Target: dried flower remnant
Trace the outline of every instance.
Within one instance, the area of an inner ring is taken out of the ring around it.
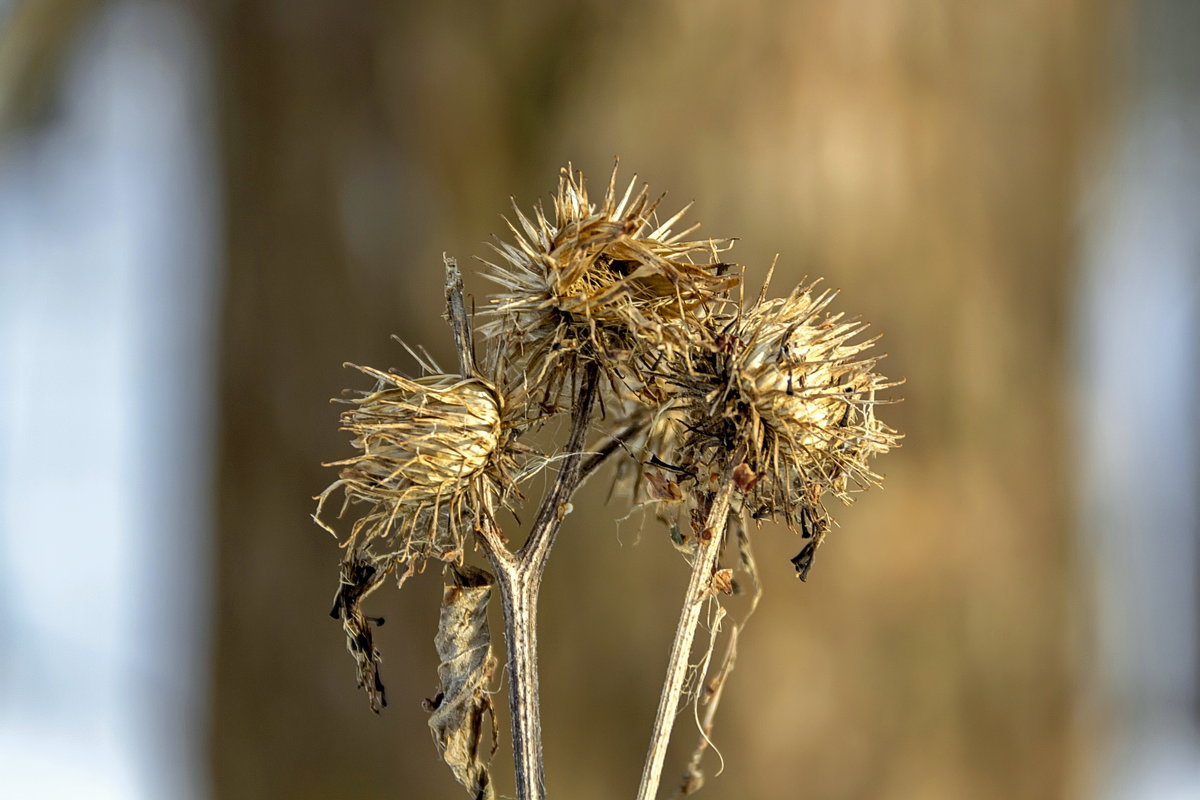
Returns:
[[[895,385],[873,371],[879,357],[863,356],[874,340],[856,341],[867,325],[824,312],[834,293],[814,296],[811,284],[780,300],[764,300],[765,290],[751,307],[733,316],[712,315],[696,332],[693,350],[657,373],[674,387],[666,400],[677,434],[657,436],[658,443],[676,445],[664,454],[646,453],[642,461],[663,464],[694,481],[682,502],[666,496],[659,503],[672,525],[674,541],[685,520],[704,519],[684,548],[690,555],[692,574],[677,629],[637,799],[652,800],[656,795],[702,605],[715,597],[711,588],[724,583],[719,565],[723,541],[734,528],[744,564],[753,571],[753,559],[742,545],[740,516],[781,520],[809,540],[793,561],[800,579],[805,580],[830,522],[821,501],[826,492],[848,503],[851,491],[880,481],[867,465],[867,459],[896,445],[899,436],[875,417],[876,392]],[[694,757],[685,780],[685,793],[692,790],[699,759]]]
[[[875,416],[878,392],[896,385],[874,371],[880,356],[864,355],[876,339],[859,340],[868,324],[825,311],[836,294],[828,290],[815,295],[812,283],[783,299],[761,300],[740,314],[723,320],[716,318],[687,365],[680,364],[673,374],[679,445],[665,457],[689,475],[713,475],[737,444],[746,444],[746,459],[732,474],[740,495],[740,508],[756,519],[778,519],[811,541],[794,561],[800,578],[806,578],[815,552],[830,524],[821,500],[828,494],[850,503],[852,492],[881,482],[867,460],[896,446],[899,436]]]
[[[568,166],[562,171],[552,217],[539,204],[531,218],[514,205],[517,223],[508,222],[514,242],[497,241],[498,262],[487,262],[486,276],[502,288],[489,299],[489,313],[494,317],[482,330],[487,336],[508,336],[515,355],[512,366],[543,398],[542,407],[553,407],[564,389],[568,392],[582,362],[599,362],[614,386],[622,380],[622,366],[637,373],[636,353],[672,353],[686,345],[695,321],[708,315],[740,278],[715,256],[730,245],[727,240],[688,240],[696,226],[674,233],[686,207],[660,224],[656,216],[658,201],[651,201],[645,187],[634,192],[636,178],[618,195],[615,167],[601,205],[592,204],[583,175]]]
[[[680,508],[696,486],[699,476],[688,468],[664,459],[676,456],[682,429],[671,384],[650,373],[642,387],[653,389],[652,393],[643,392],[642,400],[627,396],[625,403],[625,415],[620,419],[618,427],[632,432],[621,439],[623,451],[634,457],[618,460],[609,496],[628,498],[635,507],[644,504],[653,506],[659,519],[672,528],[672,538],[678,546],[692,538],[690,532],[679,527]]]
[[[849,502],[854,492],[880,482],[869,460],[897,445],[900,436],[875,416],[881,392],[897,384],[878,374],[864,322],[827,311],[834,294],[809,284],[780,299],[765,299],[766,289],[748,306],[730,298],[742,271],[717,259],[730,241],[690,239],[693,229],[676,232],[683,210],[660,223],[646,188],[617,190],[615,168],[601,201],[591,202],[583,176],[569,167],[562,171],[552,213],[516,211],[511,242],[496,241],[497,262],[486,262],[486,276],[500,287],[487,301],[485,326],[475,329],[456,260],[446,257],[446,312],[457,354],[457,375],[422,361],[423,376],[412,378],[359,366],[377,385],[352,400],[340,418],[357,452],[335,463],[339,476],[318,498],[316,521],[333,532],[323,513],[329,497],[341,490],[340,517],[353,506],[358,512],[346,535],[333,616],[340,620],[373,710],[387,705],[372,630],[384,620],[365,615],[362,603],[390,576],[402,584],[431,560],[442,563],[447,582],[438,637],[440,691],[426,705],[438,750],[457,778],[477,800],[495,796],[486,737],[497,676],[487,621],[490,594],[499,594],[503,610],[514,773],[518,800],[545,800],[538,684],[537,610],[544,569],[578,487],[610,457],[623,454],[610,497],[634,506],[650,504],[692,569],[672,644],[637,799],[656,798],[671,734],[686,687],[696,690],[701,738],[679,786],[684,795],[699,788],[717,704],[730,671],[744,617],[722,628],[728,596],[749,593],[744,614],[752,614],[762,592],[746,528],[751,520],[781,520],[806,541],[792,562],[804,580],[831,523],[823,503],[830,496]],[[495,510],[522,499],[517,485],[542,468],[553,472],[522,542],[503,531]],[[565,439],[544,458],[520,440],[546,420],[566,407],[571,411]],[[692,646],[705,608],[710,646],[697,664]],[[717,677],[706,682],[719,635],[728,639]],[[489,357],[484,371],[474,355],[476,331]],[[466,563],[486,559],[490,572]]]
[[[341,467],[339,478],[320,495],[321,506],[335,489],[344,489],[346,503],[367,503],[371,509],[354,523],[346,547],[366,554],[377,541],[384,541],[390,561],[407,563],[431,558],[461,564],[464,537],[477,513],[495,504],[504,485],[501,397],[493,385],[481,379],[439,374],[414,379],[365,367],[357,368],[378,380],[376,388],[351,402],[353,407],[342,414],[342,429],[354,434],[353,445],[360,451],[352,457],[327,464]]]
[[[878,393],[897,385],[874,371],[880,356],[863,356],[877,339],[856,340],[869,326],[860,320],[845,320],[844,315],[822,313],[835,296],[832,291],[813,297],[811,286],[786,298],[759,304],[744,321],[744,340],[749,342],[735,367],[742,396],[763,423],[751,451],[761,466],[779,464],[766,491],[758,498],[771,515],[782,514],[792,526],[797,523],[786,501],[800,493],[802,504],[815,505],[825,490],[848,502],[850,491],[880,484],[881,478],[869,468],[868,459],[888,451],[897,444],[898,434],[875,416]]]
[[[330,615],[333,619],[341,619],[347,640],[347,648],[357,664],[358,686],[367,692],[371,709],[377,713],[387,705],[385,688],[379,675],[380,653],[374,646],[372,625],[383,625],[383,619],[367,617],[362,609],[362,601],[384,581],[386,573],[372,565],[351,558],[342,561],[339,586]]]
[[[366,367],[355,367],[378,381],[374,389],[349,402],[352,407],[342,413],[342,429],[352,433],[356,455],[327,465],[340,467],[338,478],[319,497],[314,519],[332,533],[336,533],[322,515],[329,496],[340,488],[345,496],[339,516],[352,504],[365,504],[369,509],[354,522],[345,541],[341,583],[333,612],[346,628],[347,646],[359,666],[359,683],[367,691],[373,710],[386,704],[378,674],[379,656],[371,644],[370,619],[360,610],[363,599],[394,572],[401,583],[428,559],[461,564],[468,536],[479,514],[486,513],[511,490],[510,471],[514,463],[506,444],[508,436],[501,397],[493,384],[482,379],[437,373],[414,379]]]

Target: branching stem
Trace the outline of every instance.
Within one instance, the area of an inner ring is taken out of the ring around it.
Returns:
[[[546,562],[569,506],[569,502],[582,477],[581,464],[584,440],[597,393],[599,372],[594,364],[585,369],[560,472],[542,503],[525,544],[515,554],[506,548],[497,530],[485,525],[480,538],[484,551],[496,572],[503,605],[509,679],[509,693],[517,793],[519,800],[544,800],[545,795],[537,663],[537,603]]]

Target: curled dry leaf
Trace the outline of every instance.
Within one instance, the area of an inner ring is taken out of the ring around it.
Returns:
[[[383,625],[383,619],[367,617],[361,607],[362,601],[381,584],[387,575],[387,570],[352,556],[342,562],[339,585],[330,614],[332,618],[341,620],[347,639],[347,648],[357,663],[358,686],[367,692],[371,708],[376,714],[387,704],[384,686],[379,675],[380,654],[373,644],[372,625]]]
[[[487,687],[497,663],[492,653],[487,611],[494,579],[488,572],[468,566],[450,568],[451,583],[445,587],[435,643],[440,661],[438,670],[440,691],[435,700],[429,722],[438,750],[458,781],[478,800],[492,800],[495,796],[487,764],[496,749],[495,717]],[[492,744],[486,755],[480,752],[486,723],[492,727]]]

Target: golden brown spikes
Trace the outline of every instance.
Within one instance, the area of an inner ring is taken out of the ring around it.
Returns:
[[[501,258],[488,264],[487,275],[501,290],[490,297],[487,312],[493,319],[481,329],[485,335],[511,337],[512,368],[533,386],[554,388],[544,394],[542,406],[555,406],[560,382],[549,377],[556,371],[567,373],[560,384],[569,388],[580,365],[591,360],[600,364],[613,385],[638,377],[643,359],[676,352],[688,345],[695,322],[709,314],[738,282],[738,275],[716,259],[729,245],[728,241],[686,239],[695,227],[673,233],[686,208],[659,224],[656,215],[658,201],[651,201],[644,186],[635,192],[636,176],[618,197],[615,167],[600,205],[591,202],[583,176],[569,166],[562,171],[551,217],[538,205],[532,219],[516,208],[516,223],[508,222],[513,242],[497,241],[493,248]]]
[[[413,567],[429,558],[461,564],[465,535],[471,531],[476,515],[494,506],[505,488],[506,460],[501,398],[494,385],[482,379],[440,374],[414,379],[369,368],[356,367],[377,379],[376,388],[351,402],[351,408],[342,413],[342,429],[352,434],[356,455],[327,465],[340,467],[339,478],[320,495],[316,517],[320,524],[333,531],[319,516],[327,497],[340,487],[345,495],[344,505],[363,503],[370,509],[354,524],[345,546],[360,559],[386,561],[385,570],[401,562]]]
[[[862,355],[876,340],[858,340],[868,325],[826,311],[834,292],[815,293],[813,283],[783,299],[759,300],[734,317],[712,316],[698,332],[688,362],[676,358],[658,377],[672,388],[657,418],[658,431],[646,444],[664,448],[647,454],[642,463],[665,465],[677,476],[687,476],[699,492],[705,489],[706,477],[721,471],[728,454],[744,444],[747,460],[737,468],[740,508],[756,519],[778,519],[814,541],[801,572],[803,576],[830,522],[821,501],[826,494],[850,503],[851,493],[881,481],[868,465],[869,459],[897,445],[899,436],[875,416],[878,392],[896,385],[874,371],[878,358]],[[680,531],[695,502],[663,504],[662,512]]]

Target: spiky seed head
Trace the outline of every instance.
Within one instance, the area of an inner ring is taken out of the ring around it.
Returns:
[[[898,435],[875,416],[878,392],[896,385],[874,371],[879,357],[866,354],[876,340],[860,338],[867,323],[826,312],[834,292],[815,293],[812,283],[781,299],[760,300],[737,315],[707,320],[693,350],[665,373],[673,389],[659,420],[673,420],[674,436],[662,431],[646,443],[669,446],[665,453],[656,453],[661,469],[648,471],[643,492],[684,535],[699,499],[687,493],[680,499],[661,486],[665,480],[695,487],[697,496],[711,490],[710,481],[723,472],[724,460],[744,445],[747,459],[733,471],[742,509],[756,519],[779,519],[819,545],[830,522],[821,500],[828,494],[849,503],[853,492],[881,482],[867,461],[897,445]],[[801,572],[806,574],[811,551]]]
[[[341,415],[342,429],[352,434],[355,456],[325,465],[340,467],[338,478],[319,497],[314,519],[332,533],[337,534],[321,514],[329,496],[341,488],[344,497],[339,517],[353,504],[367,505],[367,510],[355,521],[345,542],[339,586],[331,615],[342,620],[348,648],[357,662],[359,686],[365,689],[376,712],[387,703],[379,673],[380,654],[373,644],[372,625],[382,623],[364,614],[361,603],[393,573],[401,583],[431,559],[462,565],[466,538],[474,530],[475,522],[516,489],[509,470],[515,465],[509,444],[514,432],[504,419],[505,402],[494,384],[482,378],[436,373],[414,379],[366,367],[355,367],[376,379],[375,387],[355,398]]]
[[[327,465],[341,467],[338,479],[319,496],[318,514],[329,495],[340,487],[344,492],[346,505],[360,503],[370,507],[354,524],[346,546],[366,561],[387,560],[386,569],[400,562],[412,567],[429,558],[461,564],[465,535],[471,531],[475,516],[494,505],[506,488],[507,456],[503,444],[506,434],[501,396],[493,384],[480,378],[438,373],[415,379],[366,367],[357,368],[378,380],[374,389],[351,401],[351,408],[342,413],[342,429],[352,433],[356,455]],[[372,546],[378,542],[386,555],[374,555]]]
[[[878,392],[895,385],[874,371],[878,357],[864,355],[876,340],[859,338],[869,326],[863,321],[825,312],[835,293],[827,291],[815,296],[811,284],[786,298],[760,302],[745,315],[738,329],[740,346],[732,364],[731,375],[738,403],[748,409],[759,424],[749,426],[748,440],[755,468],[765,479],[747,495],[761,503],[769,514],[793,521],[792,502],[798,495],[802,503],[817,501],[826,491],[847,502],[853,489],[878,484],[881,479],[870,468],[867,460],[896,446],[897,434],[874,415]]]
[[[531,218],[514,205],[516,220],[508,223],[514,241],[494,243],[499,260],[487,263],[487,275],[501,290],[489,298],[487,311],[493,319],[481,329],[487,336],[506,336],[513,353],[512,367],[530,386],[543,389],[543,405],[553,405],[582,363],[597,361],[612,378],[638,369],[636,354],[649,352],[672,353],[688,344],[695,320],[711,313],[715,303],[737,284],[740,277],[715,256],[730,245],[728,241],[688,239],[696,226],[675,232],[686,208],[660,223],[657,217],[658,200],[652,201],[644,186],[635,192],[636,176],[621,193],[617,188],[615,167],[603,198],[598,205],[590,199],[584,176],[567,165],[561,173],[552,215],[538,205]]]

